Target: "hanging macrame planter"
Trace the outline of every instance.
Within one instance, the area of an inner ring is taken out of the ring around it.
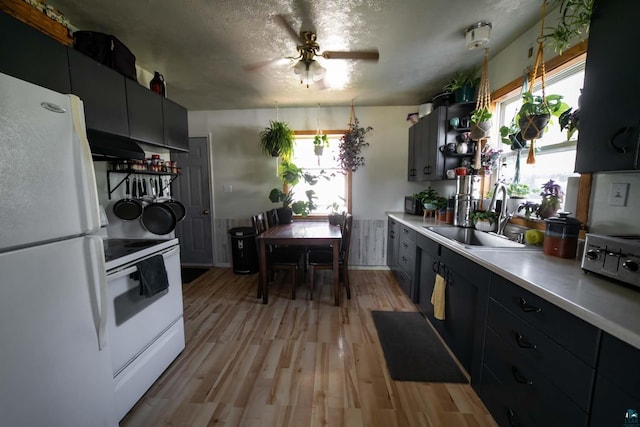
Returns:
[[[365,165],[365,160],[362,154],[362,148],[369,146],[369,143],[365,142],[365,134],[374,129],[369,126],[365,128],[359,126],[359,122],[355,114],[354,106],[352,100],[349,125],[348,130],[341,136],[338,148],[337,161],[344,172],[350,171],[354,172],[360,167]]]
[[[535,153],[535,140],[541,136],[550,119],[550,112],[543,114],[525,114],[520,116],[518,120],[518,125],[521,130],[521,135],[523,139],[530,141],[529,149],[526,164],[536,164]],[[532,88],[537,76],[538,68],[540,68],[541,88],[542,95],[541,98],[541,105],[536,109],[540,111],[550,111],[546,99],[546,93],[544,51],[543,41],[544,27],[544,21],[546,5],[546,1],[543,1],[541,8],[542,9],[541,30],[538,40],[538,44],[537,51],[530,81]]]
[[[481,77],[479,85],[476,107],[471,117],[471,121],[470,138],[476,141],[476,146],[473,169],[480,170],[482,166],[482,160],[481,160],[483,144],[489,136],[489,133],[492,126],[491,115],[491,103],[488,74],[488,49],[485,49],[485,53],[482,68]]]

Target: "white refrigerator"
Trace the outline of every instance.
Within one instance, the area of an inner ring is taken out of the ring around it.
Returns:
[[[115,426],[112,368],[105,335],[107,305],[105,294],[105,263],[102,239],[96,235],[99,229],[99,209],[92,159],[86,136],[82,101],[72,95],[63,95],[0,73],[0,424],[10,426],[55,426],[74,427]]]

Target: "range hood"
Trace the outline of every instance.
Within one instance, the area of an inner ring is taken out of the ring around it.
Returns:
[[[94,160],[137,159],[144,160],[145,156],[144,150],[132,139],[120,136],[89,129],[87,129],[87,137]]]

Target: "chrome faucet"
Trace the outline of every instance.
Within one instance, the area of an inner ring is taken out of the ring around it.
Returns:
[[[507,202],[508,198],[507,191],[507,186],[501,182],[497,182],[495,185],[493,195],[490,202],[488,210],[496,212],[498,214],[497,225],[497,234],[503,235],[505,228],[513,214],[509,214],[507,211]],[[499,190],[502,194],[502,202],[501,211],[499,212],[496,211],[496,201]]]

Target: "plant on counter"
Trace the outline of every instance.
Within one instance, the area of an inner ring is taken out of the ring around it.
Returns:
[[[429,186],[428,188],[418,193],[414,194],[414,199],[419,201],[423,206],[425,210],[435,210],[437,207],[437,200],[439,196],[436,190]]]
[[[493,225],[497,221],[498,215],[495,211],[486,211],[478,210],[471,213],[470,216],[471,221],[475,224],[478,221],[487,221]]]
[[[370,127],[359,127],[359,122],[352,111],[352,120],[346,133],[340,138],[338,155],[336,159],[339,163],[341,168],[346,172],[347,171],[355,172],[360,167],[365,165],[364,157],[361,154],[362,148],[369,146],[369,144],[365,140],[365,135],[374,128]]]
[[[264,129],[260,134],[260,147],[262,152],[268,156],[277,157],[279,156],[286,160],[290,159],[293,153],[294,145],[294,133],[289,127],[287,123],[278,121],[270,121],[270,126]]]
[[[542,198],[540,205],[537,211],[538,216],[543,219],[554,216],[560,207],[564,194],[560,185],[551,180],[542,185],[542,191],[540,195]]]
[[[531,215],[536,215],[537,217],[537,213],[540,207],[540,204],[535,202],[527,201],[518,206],[517,211],[518,213],[522,211],[524,211],[524,215],[527,220],[531,220]]]

